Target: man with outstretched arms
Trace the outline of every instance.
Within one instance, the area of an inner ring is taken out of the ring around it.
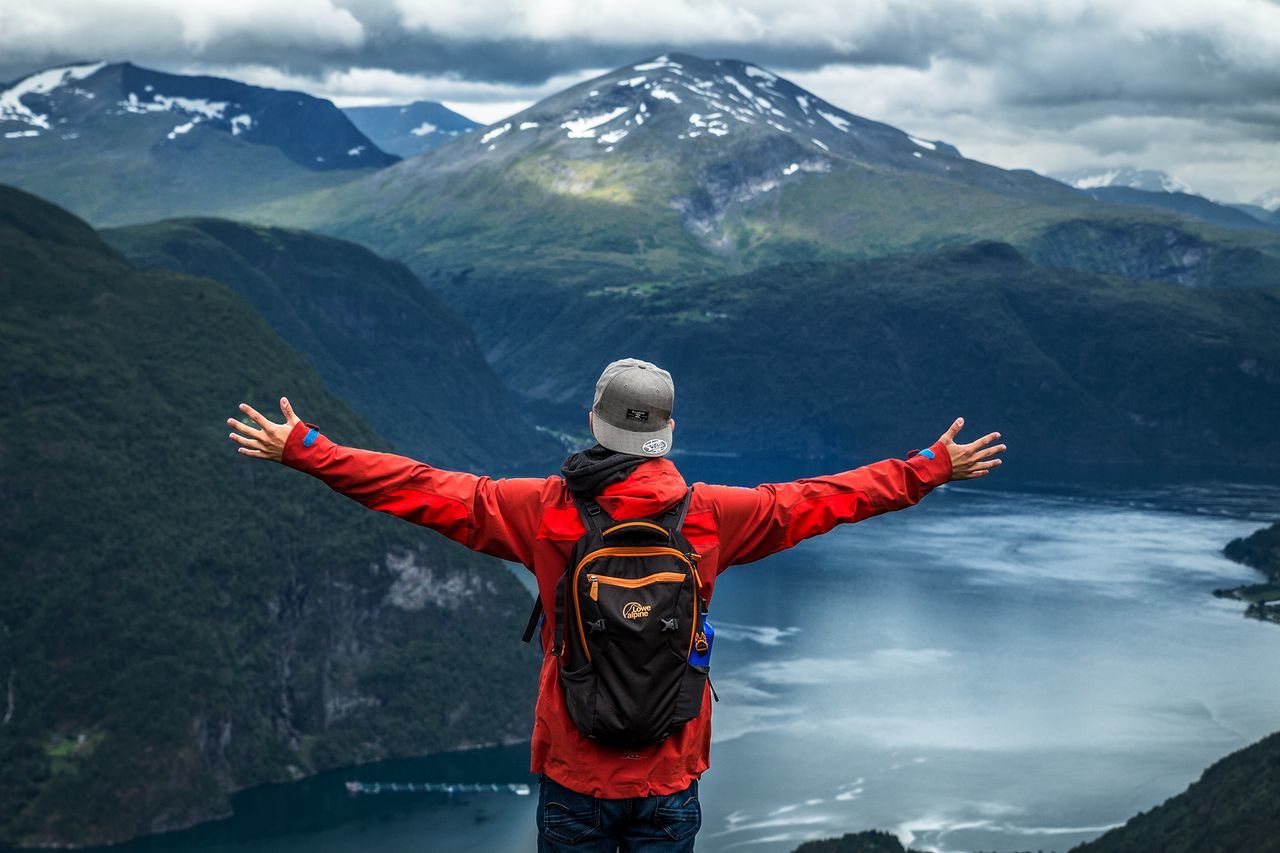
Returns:
[[[539,851],[690,851],[701,822],[697,777],[709,766],[711,691],[703,680],[690,718],[652,743],[620,746],[587,734],[569,712],[559,678],[566,638],[591,643],[579,601],[575,627],[565,604],[566,565],[592,519],[584,505],[613,522],[636,519],[670,519],[682,511],[677,530],[693,549],[697,596],[704,613],[721,572],[732,565],[756,561],[843,524],[914,505],[932,489],[949,481],[984,477],[1001,464],[998,432],[964,445],[955,441],[964,421],[957,418],[930,447],[839,473],[747,488],[697,482],[690,488],[668,457],[672,447],[674,388],[670,373],[648,362],[627,358],[608,365],[598,380],[588,422],[597,445],[567,457],[558,476],[502,479],[441,469],[411,458],[339,445],[297,416],[287,398],[279,400],[285,423],[274,423],[246,404],[239,407],[254,423],[228,418],[239,453],[304,471],[360,504],[432,529],[472,549],[526,566],[535,576],[544,611],[540,635],[543,651],[530,766],[542,779],[537,816]],[[632,619],[617,624],[629,630],[644,620]],[[644,581],[612,581],[633,586]]]

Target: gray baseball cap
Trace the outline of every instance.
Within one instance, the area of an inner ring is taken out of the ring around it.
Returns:
[[[672,444],[672,430],[669,424],[674,401],[674,385],[670,373],[648,362],[632,358],[612,362],[605,368],[596,385],[592,409],[592,428],[595,438],[602,446],[619,452],[648,457],[662,457],[670,451]]]

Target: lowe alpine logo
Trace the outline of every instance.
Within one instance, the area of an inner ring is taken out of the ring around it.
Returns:
[[[625,604],[622,609],[622,614],[625,619],[638,619],[647,617],[652,609],[652,605],[643,605],[637,602],[632,601]]]
[[[645,453],[652,454],[662,454],[667,448],[668,445],[665,439],[653,439],[642,444],[642,449]]]

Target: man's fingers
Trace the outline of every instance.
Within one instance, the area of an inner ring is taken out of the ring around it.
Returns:
[[[281,410],[286,419],[286,423],[291,426],[300,420],[300,419],[294,412],[289,402],[286,397],[282,397],[280,401]]]
[[[939,440],[944,443],[950,443],[963,426],[963,418],[957,418],[953,423],[942,435]]]
[[[235,433],[230,433],[229,436],[232,440],[245,447],[260,450],[265,450],[265,445],[258,440],[241,436]]]
[[[262,431],[240,420],[233,418],[228,418],[228,424],[232,426],[241,432],[248,436],[258,438],[262,436]]]
[[[966,445],[966,448],[973,452],[979,451],[992,442],[1000,437],[1000,433],[994,432]]]
[[[985,448],[975,453],[973,457],[976,460],[981,460],[1002,452],[1006,449],[1006,445],[1002,444]]]
[[[266,453],[262,451],[243,447],[238,449],[239,453],[256,458],[263,458],[270,459],[271,457]]]
[[[993,459],[987,461],[975,463],[972,467],[972,470],[980,470],[984,471],[1002,464],[1002,460],[998,459]]]
[[[251,417],[257,423],[264,428],[272,423],[269,421],[252,407],[245,403],[241,403],[239,408]]]

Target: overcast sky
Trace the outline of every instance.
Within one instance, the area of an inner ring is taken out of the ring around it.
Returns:
[[[11,79],[43,66],[84,59],[128,60],[161,70],[223,74],[257,84],[301,89],[345,105],[435,99],[481,122],[492,122],[578,80],[670,50],[757,62],[853,113],[890,123],[919,137],[945,139],[967,156],[1006,167],[1051,172],[1098,164],[1161,169],[1215,199],[1247,201],[1280,185],[1280,0],[862,0],[856,3],[825,0],[268,0],[0,0],[0,79]]]

